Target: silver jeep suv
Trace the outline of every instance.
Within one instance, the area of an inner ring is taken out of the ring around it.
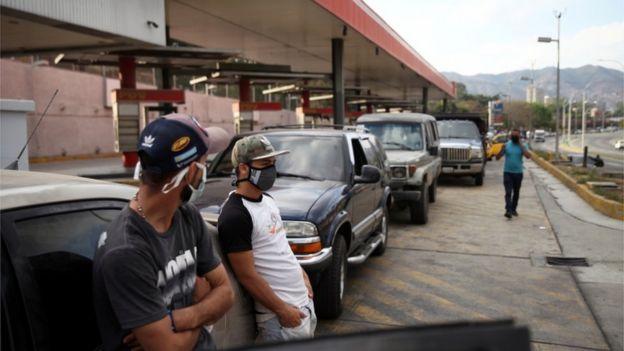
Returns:
[[[428,220],[429,202],[435,202],[436,196],[437,180],[441,172],[441,159],[439,155],[439,136],[435,118],[427,114],[415,113],[381,113],[363,115],[357,120],[357,124],[365,127],[381,141],[386,152],[391,170],[391,193],[396,206],[401,209],[409,206],[412,223],[425,224]]]

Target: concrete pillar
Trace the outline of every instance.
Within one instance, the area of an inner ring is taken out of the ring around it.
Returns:
[[[120,56],[118,61],[119,65],[120,79],[120,83],[121,89],[136,89],[136,75],[135,73],[136,69],[136,65],[134,57],[124,56]]]
[[[443,112],[448,112],[448,100],[449,99],[445,98],[443,100],[443,109],[442,107]]]
[[[162,89],[168,90],[174,88],[173,75],[170,68],[166,67],[161,68]],[[176,112],[176,108],[174,108],[173,104],[169,103],[159,103],[159,107],[162,109],[161,112],[164,115],[171,113]],[[166,41],[168,46],[172,45],[169,33],[169,26],[166,26],[165,29]]]
[[[120,56],[118,60],[120,76],[120,85],[121,89],[136,89],[136,65],[134,57],[124,56]],[[129,119],[129,122],[136,126],[135,132],[137,140],[140,126],[139,124],[140,112],[139,113],[139,103],[123,104],[125,105],[133,105],[130,110],[134,111],[131,116],[126,116],[120,117],[120,109],[118,105],[114,110],[114,119],[118,119],[122,118]],[[125,147],[120,146],[122,153],[122,163],[124,167],[134,167],[138,161],[138,155],[136,150],[130,150]],[[116,139],[117,143],[121,143],[121,132],[119,131],[122,127],[118,122],[117,124]],[[124,108],[123,110],[128,110],[128,108]]]
[[[309,108],[310,106],[310,91],[308,90],[303,90],[301,96],[301,103],[303,108]]]
[[[422,94],[422,100],[423,106],[422,111],[423,113],[427,113],[428,111],[428,87],[423,87]]]
[[[339,38],[332,38],[332,72],[333,94],[334,124],[340,125],[344,124],[345,108],[344,80],[343,71],[343,40]]]
[[[245,78],[241,78],[239,81],[239,101],[242,102],[250,102],[251,100],[251,89],[250,80]]]

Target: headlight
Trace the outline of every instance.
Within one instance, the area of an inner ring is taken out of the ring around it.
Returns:
[[[283,221],[284,227],[287,237],[308,237],[319,236],[318,231],[316,227],[313,223],[308,222],[296,221]]]
[[[470,154],[470,158],[483,158],[483,152],[481,148],[471,148]]]
[[[407,175],[407,171],[406,167],[402,166],[399,166],[395,167],[391,167],[391,171],[393,179],[394,178],[406,178]]]

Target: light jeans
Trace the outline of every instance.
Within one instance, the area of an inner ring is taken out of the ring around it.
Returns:
[[[317,323],[317,318],[315,313],[313,300],[309,300],[307,304],[298,308],[306,315],[299,326],[292,328],[287,328],[280,325],[278,317],[274,314],[256,314],[256,320],[258,332],[256,343],[277,342],[291,340],[295,339],[310,338],[314,337],[314,333]]]

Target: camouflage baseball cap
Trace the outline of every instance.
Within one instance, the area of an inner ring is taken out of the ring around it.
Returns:
[[[232,156],[232,164],[237,165],[241,163],[248,163],[255,160],[259,160],[284,154],[289,152],[289,150],[284,150],[276,151],[267,138],[262,135],[251,135],[238,140],[233,147]]]

